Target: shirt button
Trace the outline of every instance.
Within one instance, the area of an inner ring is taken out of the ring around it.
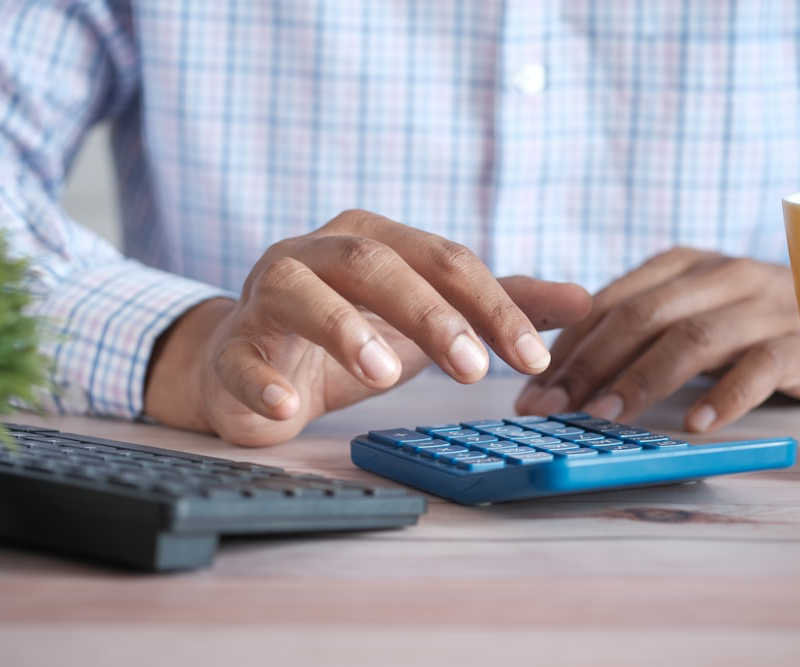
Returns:
[[[544,88],[546,84],[546,70],[544,66],[540,64],[529,64],[522,69],[513,77],[512,82],[515,87],[522,93],[526,95],[534,95],[540,93]]]

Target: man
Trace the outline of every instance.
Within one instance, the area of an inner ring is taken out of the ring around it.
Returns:
[[[521,412],[546,412],[583,407],[611,418],[628,419],[699,373],[726,369],[716,384],[687,414],[687,427],[701,431],[730,422],[778,390],[800,397],[800,336],[780,223],[780,197],[800,184],[797,13],[789,0],[767,8],[739,3],[653,3],[469,2],[186,2],[78,0],[15,2],[0,6],[0,214],[18,252],[34,257],[40,312],[62,328],[51,350],[61,391],[52,398],[58,409],[157,419],[173,426],[211,431],[239,444],[267,444],[292,438],[309,420],[407,379],[432,360],[459,382],[479,381],[490,365],[484,342],[511,368],[533,378],[516,405]],[[56,203],[64,173],[88,126],[104,118],[113,122],[127,260],[67,219]],[[536,328],[570,325],[553,346],[551,359]],[[600,290],[591,301],[579,287],[522,277],[532,275]]]

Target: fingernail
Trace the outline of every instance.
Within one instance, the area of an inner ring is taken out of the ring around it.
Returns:
[[[274,408],[278,406],[286,400],[290,395],[290,393],[280,386],[276,384],[269,384],[262,392],[262,400],[269,406]]]
[[[620,395],[613,393],[609,393],[586,405],[584,410],[594,416],[606,419],[613,421],[624,411],[625,403]]]
[[[568,407],[570,402],[569,396],[564,388],[557,386],[553,386],[546,390],[535,405],[536,410],[538,414],[547,415],[565,411]]]
[[[688,420],[691,428],[698,431],[705,431],[716,421],[717,413],[715,409],[710,404],[704,404],[693,413]]]
[[[468,336],[462,333],[457,336],[452,344],[448,355],[448,359],[456,371],[459,375],[471,376],[484,371],[488,363],[488,358],[484,349],[480,347]]]
[[[550,353],[536,336],[531,333],[527,332],[521,335],[517,340],[515,344],[515,351],[520,361],[528,368],[534,371],[543,371],[549,366],[551,359]]]
[[[391,376],[396,372],[397,366],[397,360],[382,343],[375,339],[370,339],[361,349],[358,360],[361,369],[367,377],[374,381],[381,381]]]

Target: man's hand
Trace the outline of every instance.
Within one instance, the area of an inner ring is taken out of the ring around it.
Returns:
[[[518,412],[543,414],[581,408],[612,420],[628,421],[702,372],[721,374],[718,381],[688,412],[684,421],[688,430],[703,431],[717,428],[737,419],[778,390],[800,399],[800,327],[790,271],[787,267],[682,248],[659,255],[597,293],[590,317],[563,332],[552,348],[553,362],[547,372],[531,380],[516,402]]]
[[[445,239],[363,211],[347,211],[311,234],[282,241],[266,250],[246,279],[239,302],[216,298],[189,311],[160,338],[150,364],[145,397],[145,413],[171,426],[216,433],[241,445],[264,445],[289,440],[314,418],[387,389],[417,373],[432,360],[456,380],[467,384],[481,379],[490,361],[482,340],[513,368],[527,374],[540,373],[551,359],[534,326],[564,327],[589,313],[589,294],[575,285],[547,283],[519,276],[498,281],[471,251]]]

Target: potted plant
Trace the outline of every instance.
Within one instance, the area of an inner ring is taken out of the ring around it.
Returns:
[[[28,405],[36,405],[35,388],[47,385],[47,364],[38,347],[40,324],[38,320],[24,311],[32,297],[26,288],[28,265],[26,260],[9,256],[6,235],[0,231],[0,415],[13,411],[15,401],[21,401]],[[6,438],[5,430],[1,430],[0,437]]]

